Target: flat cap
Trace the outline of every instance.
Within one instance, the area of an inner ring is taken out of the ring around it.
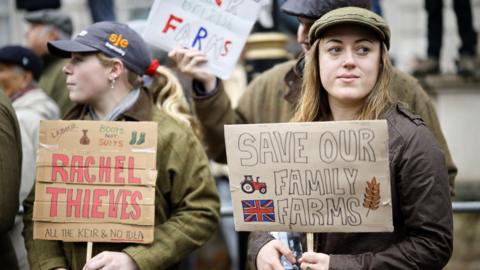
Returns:
[[[5,63],[12,64],[18,66],[27,71],[32,72],[34,79],[38,81],[42,72],[42,62],[40,58],[31,50],[22,46],[16,45],[11,45],[0,48],[0,63]]]
[[[336,9],[327,13],[315,22],[310,29],[309,36],[310,45],[324,33],[326,29],[332,26],[342,24],[356,24],[364,26],[372,30],[379,35],[381,41],[385,43],[386,47],[390,48],[390,30],[386,22],[382,17],[367,9],[355,7],[345,7]]]
[[[40,10],[33,12],[27,13],[25,16],[25,20],[31,23],[35,23],[55,26],[57,28],[66,34],[66,35],[71,36],[73,31],[72,21],[71,21],[70,17],[58,11],[54,10]]]

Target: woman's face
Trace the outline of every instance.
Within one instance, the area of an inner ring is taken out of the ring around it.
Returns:
[[[374,87],[378,77],[381,58],[381,49],[379,40],[373,32],[363,27],[350,24],[345,25],[337,25],[327,29],[319,44],[319,67],[321,82],[328,93],[330,103],[334,102],[340,104],[357,106],[361,104]]]
[[[64,66],[63,70],[67,77],[66,80],[69,91],[69,96],[72,101],[82,104],[92,104],[100,100],[110,89],[110,84],[108,74],[108,69],[102,65],[98,58],[93,54],[87,54],[73,53],[68,65]]]

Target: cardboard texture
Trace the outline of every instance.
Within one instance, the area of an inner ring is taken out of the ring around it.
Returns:
[[[34,239],[58,240],[79,242],[85,241],[152,243],[153,239],[155,204],[156,159],[157,141],[157,124],[153,122],[115,122],[93,121],[42,121],[40,127],[40,138],[37,159],[37,176],[35,190],[35,200],[33,217],[34,223]]]
[[[154,232],[152,226],[127,225],[116,223],[100,223],[93,226],[91,224],[81,223],[61,223],[43,222],[39,221],[34,223],[33,239],[58,240],[69,242],[79,242],[79,240],[87,242],[126,242],[147,244],[153,242]]]
[[[229,78],[234,68],[260,10],[260,0],[225,0],[209,1],[187,0],[174,1],[168,0],[156,0],[149,14],[146,27],[143,33],[143,37],[148,43],[167,51],[180,47],[195,49],[204,53],[208,59],[205,68],[218,77],[224,80]]]
[[[308,232],[389,232],[393,231],[387,123],[384,119],[373,121],[358,121],[233,125],[225,126],[226,148],[235,224],[236,231],[285,231]]]

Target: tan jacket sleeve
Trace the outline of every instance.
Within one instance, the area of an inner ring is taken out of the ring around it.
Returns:
[[[416,79],[400,71],[396,70],[393,77],[392,86],[394,97],[405,104],[408,109],[415,114],[419,115],[424,121],[433,134],[445,157],[448,174],[450,192],[453,197],[455,195],[454,188],[454,183],[457,172],[457,168],[454,163],[444,136],[441,129],[440,123],[431,99]]]

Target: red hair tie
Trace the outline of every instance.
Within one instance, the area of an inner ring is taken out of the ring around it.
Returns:
[[[152,60],[149,66],[145,71],[144,74],[145,74],[151,77],[154,76],[157,69],[160,65],[160,64],[157,59],[152,59]]]

